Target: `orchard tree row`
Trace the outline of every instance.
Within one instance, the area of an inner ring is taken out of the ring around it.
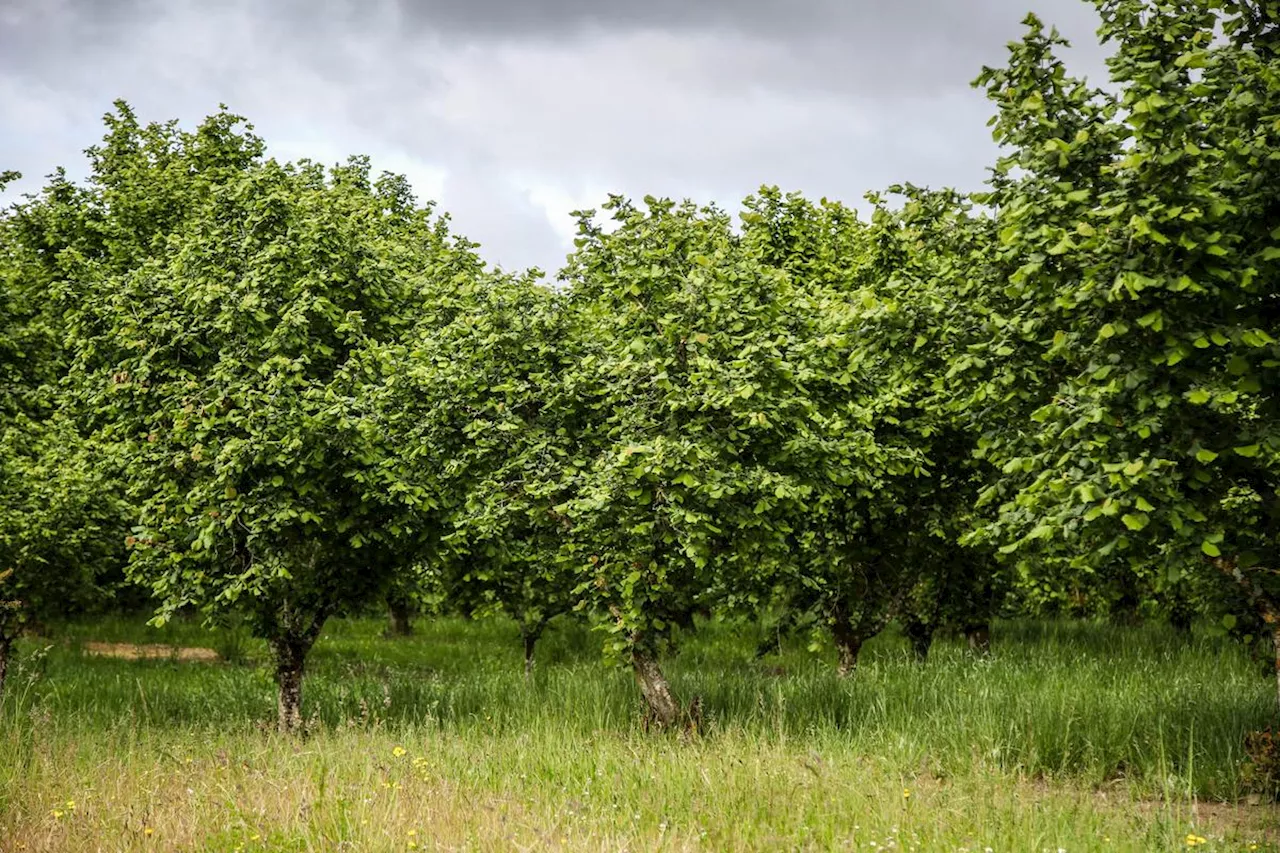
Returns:
[[[0,671],[23,625],[99,592],[120,568],[154,595],[160,620],[184,608],[247,619],[271,647],[283,730],[299,725],[304,660],[328,618],[382,600],[403,604],[427,586],[464,611],[505,610],[519,623],[529,657],[548,620],[571,612],[599,627],[607,656],[632,668],[652,720],[671,725],[684,713],[662,673],[661,656],[700,613],[781,614],[825,627],[848,674],[864,642],[896,619],[922,655],[940,625],[981,635],[995,608],[1048,606],[1084,589],[1120,609],[1146,603],[1273,642],[1280,680],[1280,9],[1275,0],[1097,0],[1112,80],[1101,88],[1070,76],[1054,52],[1063,42],[1032,16],[1006,67],[981,72],[1002,154],[979,195],[904,185],[872,197],[869,220],[840,204],[764,189],[735,212],[660,199],[610,198],[601,210],[578,213],[578,239],[556,283],[494,269],[398,176],[374,176],[363,157],[338,166],[277,162],[244,120],[222,109],[191,132],[173,123],[143,124],[119,101],[81,184],[59,173],[0,217]]]

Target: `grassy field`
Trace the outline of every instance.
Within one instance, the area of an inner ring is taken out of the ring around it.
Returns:
[[[0,711],[0,851],[153,850],[677,850],[800,849],[957,851],[1280,850],[1280,811],[1243,782],[1243,735],[1273,722],[1271,685],[1236,646],[1212,640],[1180,641],[1160,626],[1130,629],[1073,623],[1000,624],[990,659],[973,658],[955,642],[941,642],[928,664],[915,664],[901,639],[888,635],[869,645],[857,676],[844,683],[833,676],[831,654],[796,638],[779,655],[756,661],[752,630],[710,623],[668,665],[683,698],[703,697],[708,730],[701,736],[641,732],[636,694],[628,674],[603,667],[593,637],[575,625],[560,626],[545,638],[535,679],[524,679],[517,633],[511,624],[447,619],[419,623],[412,639],[384,639],[377,620],[333,622],[311,656],[304,700],[311,734],[299,741],[270,732],[275,700],[261,645],[233,632],[209,633],[193,623],[150,629],[138,622],[117,619],[58,628],[55,638],[26,640]],[[88,641],[214,647],[233,662],[130,660],[88,654]]]

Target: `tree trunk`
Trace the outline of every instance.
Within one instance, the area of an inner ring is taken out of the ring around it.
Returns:
[[[1280,708],[1280,619],[1273,618],[1271,623],[1273,643],[1273,653],[1275,661],[1275,665],[1277,688],[1277,708]]]
[[[278,692],[278,730],[283,734],[292,734],[298,732],[302,725],[301,702],[305,660],[316,636],[300,637],[295,635],[271,639],[270,645],[275,661]]]
[[[1193,616],[1191,612],[1177,609],[1170,613],[1169,620],[1170,625],[1174,632],[1183,640],[1189,640],[1192,638]]]
[[[838,658],[837,675],[842,678],[848,678],[855,672],[862,643],[860,639],[851,637],[846,639],[837,639]]]
[[[1280,603],[1256,582],[1249,577],[1239,567],[1236,559],[1216,558],[1211,562],[1221,571],[1232,578],[1244,589],[1251,603],[1265,624],[1271,627],[1277,684],[1277,709],[1280,709]]]
[[[524,671],[526,679],[532,678],[535,666],[535,648],[540,635],[540,630],[522,632],[523,645],[524,649]]]
[[[0,698],[4,695],[7,672],[12,650],[13,642],[13,638],[7,637],[0,637]]]
[[[978,623],[965,626],[965,635],[970,649],[977,654],[985,655],[989,653],[991,648],[990,639],[990,623]]]
[[[633,670],[647,709],[646,719],[651,721],[660,728],[668,728],[676,724],[680,715],[680,709],[670,689],[670,685],[661,670],[656,656],[646,651],[636,650],[632,654]]]
[[[411,605],[406,599],[396,596],[387,598],[389,618],[389,636],[404,637],[413,635],[411,620]]]
[[[832,623],[832,634],[838,653],[838,660],[837,673],[839,677],[846,678],[852,675],[856,668],[861,648],[865,639],[861,634],[854,630],[847,616],[838,610]]]
[[[922,663],[926,661],[931,647],[934,631],[931,626],[922,621],[908,620],[904,627],[904,633],[910,644],[917,660]]]
[[[1131,576],[1125,576],[1121,593],[1113,605],[1111,611],[1111,620],[1117,624],[1130,627],[1136,626],[1141,623],[1141,612],[1142,598],[1136,587],[1136,582]]]

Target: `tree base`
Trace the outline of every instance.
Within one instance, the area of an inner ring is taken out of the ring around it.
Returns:
[[[965,635],[969,649],[976,654],[985,656],[991,652],[990,628],[989,624],[965,626]]]
[[[656,657],[649,653],[637,651],[632,654],[633,671],[645,705],[645,727],[668,728],[675,726],[680,719],[681,710],[672,693],[668,682],[660,667]]]

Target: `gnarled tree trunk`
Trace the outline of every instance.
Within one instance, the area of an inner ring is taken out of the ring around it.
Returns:
[[[1274,617],[1271,623],[1273,646],[1273,652],[1275,664],[1277,695],[1277,707],[1280,708],[1280,618]]]
[[[270,645],[274,656],[276,670],[275,675],[278,691],[278,730],[282,733],[292,733],[300,729],[302,721],[301,712],[302,687],[306,652],[299,643],[290,638],[282,638],[271,641]]]
[[[647,718],[659,727],[667,728],[676,724],[680,716],[680,709],[671,691],[670,686],[658,663],[656,656],[649,651],[636,649],[632,654],[633,670],[647,709]]]
[[[278,729],[281,733],[290,734],[298,732],[302,725],[301,702],[305,660],[319,634],[325,620],[323,616],[317,616],[300,626],[295,626],[269,639],[269,645],[273,655],[278,693]]]
[[[964,631],[970,650],[981,655],[986,655],[991,651],[990,630],[990,623],[982,623],[973,623],[966,626]]]
[[[411,604],[406,598],[399,596],[389,596],[387,602],[389,621],[388,632],[389,636],[411,636],[413,632],[411,620],[412,612]]]
[[[1138,591],[1135,578],[1126,574],[1123,579],[1123,587],[1121,593],[1111,608],[1111,620],[1117,624],[1130,627],[1139,625],[1142,621],[1141,614],[1142,594]]]
[[[523,638],[524,654],[524,674],[527,679],[532,677],[535,666],[535,649],[537,641],[537,637],[533,635],[525,635]]]
[[[832,609],[830,616],[831,631],[838,655],[837,673],[840,678],[850,677],[856,669],[861,649],[868,636],[861,619],[856,625],[846,607],[841,603],[837,603]]]
[[[1174,632],[1183,640],[1189,640],[1192,638],[1193,620],[1193,615],[1189,611],[1178,609],[1171,611],[1169,617],[1169,623]]]
[[[0,698],[4,695],[7,673],[12,651],[14,641],[12,637],[0,636]]]
[[[861,647],[863,643],[862,639],[852,634],[844,636],[837,636],[836,643],[838,654],[837,675],[842,678],[849,678],[856,670]]]
[[[846,641],[837,640],[838,656],[837,674],[840,678],[849,678],[856,670],[861,644],[858,639]]]
[[[542,631],[542,627],[532,629],[522,630],[522,637],[524,653],[524,673],[526,678],[532,678],[535,667],[535,654],[536,646]]]
[[[911,646],[913,652],[917,660],[922,663],[926,661],[933,641],[934,630],[932,626],[920,620],[908,619],[904,626],[904,633]]]
[[[861,648],[865,640],[861,633],[857,631],[842,608],[837,608],[832,623],[832,633],[838,654],[837,674],[842,678],[846,678],[852,675],[856,669]]]

